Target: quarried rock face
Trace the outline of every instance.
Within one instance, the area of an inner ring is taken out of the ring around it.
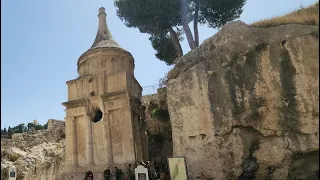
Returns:
[[[65,147],[64,132],[64,128],[59,129],[54,129],[42,130],[30,132],[15,134],[12,139],[1,139],[1,179],[8,179],[8,171],[9,167],[16,167],[17,171],[17,180],[22,180],[20,179],[29,180],[37,179],[46,180],[50,180],[60,178],[63,170],[65,155],[64,151]]]
[[[214,36],[208,39],[199,47],[176,61],[176,67],[169,72],[168,95],[168,105],[172,127],[173,149],[174,156],[186,156],[189,175],[191,179],[201,178],[230,179],[298,179],[315,178],[319,173],[319,47],[319,26],[291,25],[285,25],[269,28],[253,28],[240,21],[236,21],[226,25]]]

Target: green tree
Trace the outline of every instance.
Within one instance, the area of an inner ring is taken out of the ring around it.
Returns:
[[[45,123],[43,126],[44,129],[48,129],[48,123]]]
[[[24,123],[20,124],[19,125],[14,127],[13,130],[14,133],[20,133],[25,132],[26,128]]]
[[[3,130],[3,134],[6,135],[7,135],[7,129],[5,127]]]
[[[32,123],[28,123],[27,126],[29,132],[32,128],[35,128],[35,125]]]
[[[9,139],[11,139],[13,133],[14,133],[12,128],[9,126],[8,129],[8,133],[7,134]]]
[[[9,125],[8,129],[8,133],[12,133],[13,131],[13,130]]]
[[[179,27],[183,27],[190,48],[193,49],[199,46],[199,41],[198,24],[205,24],[210,27],[214,28],[218,28],[231,21],[239,17],[242,12],[242,8],[246,1],[247,0],[166,0],[116,0],[115,5],[117,8],[117,14],[120,19],[123,20],[127,27],[136,27],[143,33],[147,33],[151,35],[150,41],[152,42],[153,46],[157,52],[156,56],[164,52],[169,54],[160,56],[162,60],[166,61],[168,64],[172,64],[172,60],[183,55],[180,41],[182,41]],[[194,34],[193,35],[188,24],[193,21]],[[173,49],[171,50],[165,46],[169,44],[167,41],[171,41],[170,47]],[[154,44],[160,43],[158,42],[164,43],[159,46]]]
[[[44,129],[42,125],[38,124],[40,125],[36,125],[35,128],[36,130],[40,130]]]
[[[179,57],[174,48],[173,42],[171,37],[169,35],[165,34],[160,35],[152,34],[149,39],[151,42],[153,48],[157,51],[155,55],[159,60],[163,61],[168,65],[169,65],[173,64],[174,60]]]

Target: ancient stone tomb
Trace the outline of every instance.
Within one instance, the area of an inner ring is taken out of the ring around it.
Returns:
[[[68,89],[68,101],[62,104],[66,107],[66,155],[64,173],[83,173],[89,170],[95,173],[102,173],[109,166],[116,166],[121,167],[126,163],[133,163],[137,161],[145,160],[147,149],[143,144],[147,145],[147,140],[143,122],[140,117],[140,109],[142,89],[140,85],[134,77],[134,60],[131,53],[121,48],[113,39],[108,29],[106,22],[106,14],[104,8],[99,8],[99,26],[95,41],[90,49],[80,56],[77,64],[78,68],[79,77],[73,80],[67,81]]]

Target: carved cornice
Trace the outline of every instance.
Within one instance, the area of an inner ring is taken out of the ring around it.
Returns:
[[[106,93],[100,96],[101,99],[102,97],[102,101],[105,102],[111,101],[119,99],[129,99],[130,104],[128,104],[135,113],[140,116],[141,108],[142,103],[141,102],[139,98],[134,97],[130,96],[127,90],[123,90],[119,91],[110,93]],[[66,107],[66,109],[69,109],[79,107],[88,107],[88,106],[90,103],[90,98],[80,98],[82,99],[74,100],[62,103],[62,105]],[[98,98],[100,97],[96,97],[94,98]]]
[[[70,109],[73,108],[86,106],[88,104],[88,100],[85,98],[81,98],[83,99],[74,100],[62,103],[62,105],[66,107],[66,109]]]
[[[102,95],[101,96],[101,97],[103,101],[104,102],[105,102],[118,99],[128,98],[128,94],[126,88],[125,90],[115,91],[117,92],[106,93]]]

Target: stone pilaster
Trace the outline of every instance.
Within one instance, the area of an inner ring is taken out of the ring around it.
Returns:
[[[91,164],[95,163],[93,161],[93,147],[92,130],[92,123],[91,119],[89,115],[85,115],[85,120],[87,125],[86,132],[86,164]]]
[[[76,126],[75,117],[71,117],[71,131],[72,137],[71,135],[72,141],[71,139],[72,144],[70,145],[72,149],[72,164],[74,167],[78,166],[77,155],[77,139]]]
[[[110,117],[109,119],[110,114],[111,113],[108,112],[104,113],[104,118],[106,122],[105,121],[106,129],[107,145],[107,149],[108,163],[109,165],[113,165],[114,164],[113,159],[112,143],[111,134],[111,130]]]

